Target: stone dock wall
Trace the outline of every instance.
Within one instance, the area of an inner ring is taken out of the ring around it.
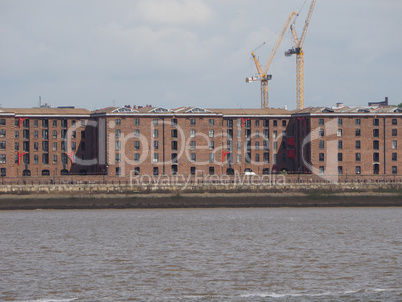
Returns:
[[[334,206],[402,206],[402,183],[379,183],[303,183],[281,184],[205,184],[145,185],[77,184],[41,185],[6,185],[0,186],[0,210],[25,209],[90,209],[113,208],[175,208],[198,207],[282,207],[286,206],[301,207],[321,206],[325,207]]]

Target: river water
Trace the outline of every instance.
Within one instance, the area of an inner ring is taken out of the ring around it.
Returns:
[[[233,209],[91,210],[0,211],[0,301],[292,301],[402,301],[402,208],[243,208]]]

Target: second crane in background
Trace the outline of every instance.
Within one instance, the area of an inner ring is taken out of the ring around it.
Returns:
[[[284,35],[286,32],[293,18],[296,14],[296,12],[291,12],[280,34],[269,58],[263,70],[261,66],[253,51],[251,54],[253,58],[258,72],[258,76],[246,78],[246,82],[261,81],[261,108],[264,109],[269,108],[268,93],[268,81],[272,79],[272,75],[267,74],[274,57],[279,47]]]

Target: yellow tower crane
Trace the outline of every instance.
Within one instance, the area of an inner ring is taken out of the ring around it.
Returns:
[[[258,76],[250,77],[246,78],[247,83],[255,81],[261,81],[261,109],[269,108],[268,95],[268,81],[272,79],[272,75],[268,75],[267,73],[269,69],[274,57],[287,30],[293,17],[296,15],[296,12],[291,12],[278,38],[270,56],[263,70],[261,66],[256,57],[254,53],[255,50],[251,52],[253,58],[258,72]]]
[[[310,6],[310,8],[301,37],[302,38],[298,39],[292,23],[290,27],[292,33],[293,39],[294,47],[285,52],[285,56],[290,56],[296,53],[296,79],[297,101],[297,109],[304,109],[304,58],[303,45],[307,31],[311,18],[314,8],[316,1],[317,0],[313,0]]]

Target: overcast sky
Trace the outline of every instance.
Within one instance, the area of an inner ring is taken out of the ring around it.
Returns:
[[[151,105],[172,108],[183,106],[197,106],[207,108],[260,108],[260,82],[246,83],[244,78],[255,75],[257,71],[249,53],[265,41],[264,46],[255,52],[264,66],[289,13],[293,10],[301,13],[296,21],[296,32],[301,34],[311,0],[76,0],[0,0],[0,104],[4,107],[37,107],[39,96],[54,107],[68,105],[93,109],[116,105]],[[393,105],[402,102],[402,43],[399,20],[402,15],[402,0],[317,0],[304,45],[305,59],[305,106],[333,106],[337,101],[350,105],[366,105],[370,101],[381,101],[387,95]],[[284,57],[284,51],[292,47],[291,35],[288,30],[268,72],[274,76],[269,83],[269,100],[271,109],[286,106],[294,110],[296,106],[296,57]]]

